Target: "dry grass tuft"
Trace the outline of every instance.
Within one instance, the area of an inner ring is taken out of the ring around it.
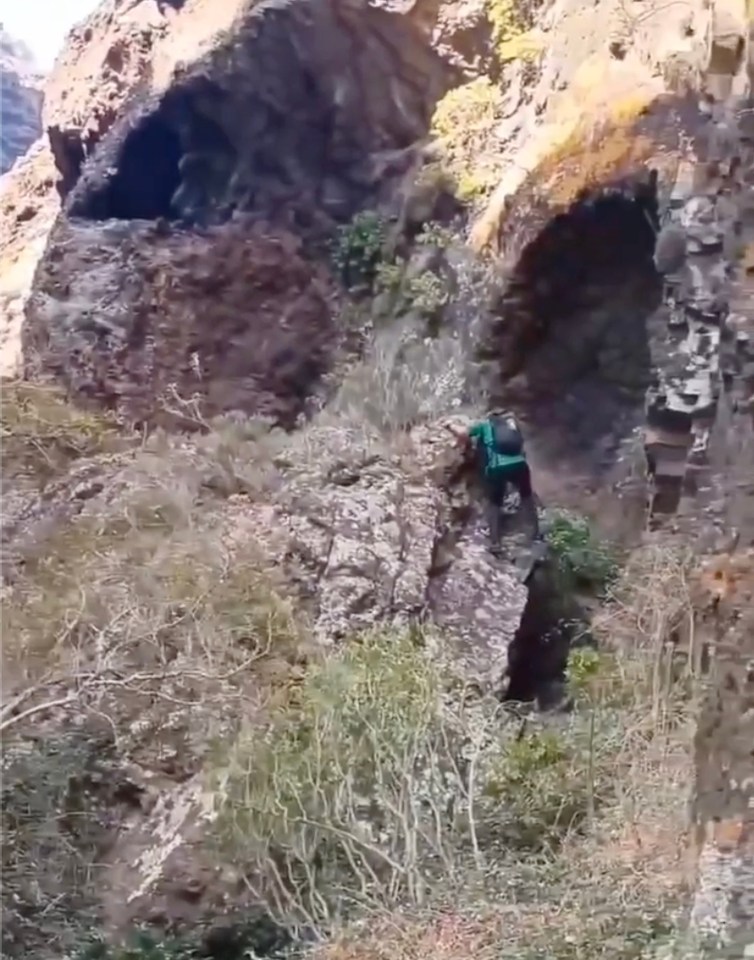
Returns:
[[[3,472],[6,477],[30,477],[42,486],[51,479],[63,473],[74,460],[117,449],[124,445],[124,437],[115,418],[99,412],[88,412],[72,406],[59,388],[17,381],[4,382],[0,394],[0,437],[2,441],[2,455]]]
[[[500,955],[500,917],[491,912],[487,916],[474,917],[449,908],[420,921],[406,916],[396,915],[388,920],[380,918],[364,938],[344,937],[329,945],[319,954],[327,960],[470,960],[497,960]]]
[[[48,526],[31,540],[19,535],[16,549],[20,563],[2,593],[4,703],[0,708],[0,730],[4,739],[3,858],[7,913],[3,922],[15,932],[21,952],[40,932],[64,954],[64,938],[95,922],[81,910],[97,911],[100,849],[118,805],[103,788],[129,762],[178,781],[198,773],[219,742],[233,736],[242,720],[262,713],[298,682],[308,651],[305,626],[288,596],[284,576],[272,568],[261,543],[238,535],[250,500],[268,489],[276,474],[277,439],[257,423],[226,417],[193,438],[156,433],[125,457],[73,519],[51,501]],[[13,438],[19,460],[29,463],[42,435],[44,452],[63,450],[66,456],[89,456],[93,470],[108,457],[97,459],[111,433],[56,399],[32,393],[33,401],[14,403]]]

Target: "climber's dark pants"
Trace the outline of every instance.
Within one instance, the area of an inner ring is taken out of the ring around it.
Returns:
[[[485,477],[485,489],[490,540],[491,547],[495,548],[499,547],[501,538],[501,511],[509,483],[517,489],[521,498],[521,508],[528,513],[535,538],[539,533],[538,516],[532,488],[530,469],[525,461],[497,471]]]

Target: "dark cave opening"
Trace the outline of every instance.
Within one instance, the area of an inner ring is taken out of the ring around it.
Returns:
[[[558,504],[584,509],[591,494],[613,476],[620,446],[642,420],[646,390],[653,378],[650,349],[651,319],[661,305],[662,284],[652,262],[658,217],[654,183],[649,187],[611,190],[580,199],[566,212],[553,218],[521,254],[499,310],[501,318],[493,350],[486,355],[501,373],[492,399],[515,410],[522,418],[536,492],[548,491],[543,506]],[[529,580],[529,598],[509,655],[507,701],[538,701],[542,707],[563,702],[566,659],[573,644],[589,642],[589,612],[578,597],[565,593],[550,560],[543,563]]]
[[[542,463],[555,470],[599,477],[610,464],[618,444],[633,428],[642,409],[646,389],[652,380],[648,321],[661,304],[662,284],[652,261],[658,213],[653,185],[611,190],[579,199],[568,211],[553,218],[523,251],[498,309],[500,322],[484,354],[497,370],[492,399],[518,411]]]
[[[180,183],[181,176],[179,168],[182,152],[179,134],[157,113],[146,117],[125,136],[115,174],[90,199],[88,212],[71,210],[72,215],[87,215],[94,219],[142,219],[149,220],[171,216],[171,201]]]
[[[508,652],[508,682],[503,698],[507,702],[527,702],[536,701],[542,710],[562,705],[566,691],[565,674],[569,653],[577,644],[584,645],[591,642],[588,612],[578,598],[562,589],[555,564],[547,560],[535,570],[528,583],[528,596],[522,618]]]

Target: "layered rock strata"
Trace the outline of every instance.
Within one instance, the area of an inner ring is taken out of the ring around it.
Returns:
[[[751,622],[753,547],[754,449],[752,402],[754,395],[754,288],[748,269],[749,251],[754,238],[752,176],[754,165],[754,126],[751,121],[751,72],[747,65],[750,28],[743,4],[727,2],[714,5],[710,33],[710,57],[706,73],[705,120],[694,142],[695,162],[682,167],[670,198],[667,221],[680,227],[685,243],[683,262],[666,278],[665,305],[666,337],[655,344],[658,381],[648,393],[645,445],[654,485],[649,514],[654,527],[678,529],[703,549],[725,549],[730,552],[713,560],[703,573],[708,609],[700,620],[702,639],[709,644],[711,681],[697,730],[696,783],[693,810],[697,848],[697,889],[690,921],[694,936],[726,944],[736,957],[750,943],[754,914],[754,768],[750,746],[754,739],[754,633]]]

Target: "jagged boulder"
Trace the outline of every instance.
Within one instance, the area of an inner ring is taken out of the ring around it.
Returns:
[[[238,221],[205,234],[164,230],[160,226],[123,220],[99,224],[63,221],[57,227],[39,273],[23,336],[28,373],[49,373],[66,383],[72,392],[118,410],[130,419],[167,422],[161,399],[173,384],[182,396],[203,395],[208,413],[239,409],[292,425],[307,397],[328,365],[336,336],[332,285],[326,271],[302,257],[299,240],[288,232]]]
[[[293,457],[288,480],[279,490],[275,504],[242,517],[239,536],[263,543],[277,565],[285,566],[308,602],[315,636],[322,643],[330,644],[356,631],[380,624],[408,625],[429,622],[440,629],[443,642],[442,654],[466,681],[488,691],[499,688],[507,663],[508,650],[521,620],[527,594],[512,564],[489,554],[483,513],[464,487],[451,482],[461,455],[446,422],[416,427],[405,439],[403,452],[378,447],[353,457],[319,455],[302,463]]]

